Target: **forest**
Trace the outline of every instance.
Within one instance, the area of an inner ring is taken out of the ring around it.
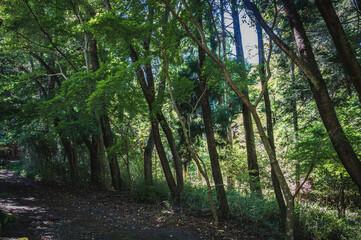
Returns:
[[[94,191],[107,195],[109,191],[135,203],[164,204],[169,208],[182,208],[194,212],[205,213],[207,221],[217,228],[230,221],[240,230],[239,235],[221,239],[251,239],[361,239],[361,0],[128,0],[0,0],[0,159],[1,169],[48,184],[54,188],[61,185],[74,187],[78,192]],[[252,32],[256,37],[251,44],[244,44]],[[2,215],[9,216],[6,209],[0,204]],[[5,217],[0,217],[0,225],[6,225]],[[0,199],[7,195],[0,192]]]

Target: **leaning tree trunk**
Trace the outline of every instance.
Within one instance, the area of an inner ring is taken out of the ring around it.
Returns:
[[[161,126],[164,133],[165,133],[168,143],[170,149],[173,157],[174,166],[176,174],[177,184],[177,195],[179,195],[179,200],[178,198],[179,202],[184,194],[184,188],[183,173],[181,160],[179,156],[178,150],[176,146],[175,140],[173,136],[172,131],[167,122],[163,114],[157,114],[157,118]]]
[[[159,131],[159,127],[157,119],[153,112],[154,108],[153,104],[155,100],[155,96],[153,78],[146,79],[143,69],[139,65],[136,70],[137,80],[140,85],[149,107],[150,117],[153,134],[155,144],[165,177],[173,199],[179,199],[179,196],[177,196],[178,188],[173,177],[169,164],[161,139]],[[130,55],[133,63],[138,63],[138,55],[132,45],[129,45]]]
[[[263,19],[256,6],[248,0],[243,0],[247,8],[251,10],[266,32],[272,39],[294,62],[306,77],[307,78],[321,117],[325,127],[329,135],[334,148],[346,170],[360,190],[361,193],[361,163],[356,155],[339,122],[328,93],[326,85],[314,57],[311,45],[308,39],[293,2],[284,0],[284,3],[292,30],[294,34],[300,57],[276,35]]]
[[[161,137],[159,132],[159,128],[157,120],[153,119],[152,122],[152,127],[154,136],[154,140],[155,144],[158,154],[163,170],[167,183],[171,193],[173,199],[177,199],[177,191],[178,189],[173,177],[164,148],[163,143],[162,145]]]
[[[290,189],[283,173],[280,167],[275,154],[270,144],[255,106],[251,104],[250,100],[248,98],[238,87],[233,81],[226,67],[220,59],[210,51],[205,41],[202,41],[194,35],[192,33],[188,27],[182,19],[170,5],[167,0],[162,0],[166,7],[170,10],[172,14],[178,21],[182,27],[197,45],[205,51],[208,56],[217,64],[221,72],[230,88],[234,91],[237,96],[243,103],[247,105],[251,112],[257,127],[261,139],[276,175],[280,183],[280,185],[285,197],[287,206],[286,217],[286,232],[285,239],[293,239],[294,233],[293,234],[294,220],[294,199]],[[195,22],[193,15],[190,13],[191,19],[203,39],[205,39],[205,35],[202,28],[196,20]],[[251,3],[248,1],[249,5]]]
[[[147,145],[146,146],[144,150],[144,174],[145,182],[146,186],[150,186],[153,185],[152,174],[152,155],[154,147],[154,141],[153,130],[151,129],[148,139]]]
[[[317,7],[323,18],[331,35],[344,70],[350,79],[356,90],[361,102],[361,66],[356,57],[353,50],[350,45],[345,32],[337,15],[330,0],[315,0]]]
[[[173,157],[174,167],[176,175],[177,183],[177,201],[181,201],[181,199],[184,194],[184,186],[182,166],[177,147],[176,146],[172,131],[167,122],[161,110],[159,110],[156,115],[156,117],[161,126],[164,133],[167,139],[169,147],[171,151]],[[153,95],[155,95],[154,84],[154,79],[152,69],[150,63],[146,63],[145,66],[145,72],[147,77],[148,87],[148,88]],[[146,51],[149,51],[149,44],[147,43],[144,47]],[[162,88],[161,86],[159,92],[163,92]],[[150,104],[153,106],[153,103]]]
[[[334,109],[324,80],[316,62],[311,45],[309,41],[302,23],[292,0],[283,0],[286,13],[289,20],[289,23],[294,35],[302,63],[315,77],[314,79],[309,79],[309,84],[314,97],[322,120],[328,133],[329,133],[332,144],[345,168],[353,180],[361,191],[361,163],[346,136],[338,119]]]
[[[248,168],[250,180],[250,187],[252,192],[257,193],[260,197],[262,194],[260,180],[256,149],[254,135],[251,113],[247,106],[243,102],[242,107],[242,111],[246,143],[247,157]],[[234,34],[236,49],[236,56],[239,61],[241,65],[242,73],[242,77],[245,82],[246,80],[246,72],[245,63],[241,33],[239,20],[239,16],[237,8],[237,0],[232,0],[231,6],[233,23],[234,30]],[[248,83],[244,85],[243,91],[248,96]]]
[[[228,217],[229,208],[225,190],[221,171],[219,161],[214,134],[213,128],[212,115],[211,109],[208,98],[209,96],[208,90],[206,84],[206,78],[202,74],[202,69],[205,59],[205,53],[202,48],[198,47],[199,59],[198,65],[199,69],[199,95],[202,99],[201,98],[202,115],[205,128],[208,149],[211,165],[213,177],[215,184],[216,188],[217,196],[219,203],[220,216],[224,217]]]
[[[272,115],[271,104],[269,96],[268,87],[265,88],[263,99],[264,98],[266,117],[266,122],[268,137],[271,146],[274,152],[276,152],[275,149],[274,137],[272,119]],[[261,79],[262,87],[265,83],[265,68],[266,60],[265,62],[264,44],[263,39],[262,28],[258,22],[256,22],[256,26],[258,41],[259,68]],[[286,207],[280,185],[275,173],[271,164],[271,177],[272,183],[276,198],[280,211],[282,219],[285,219],[286,213]]]

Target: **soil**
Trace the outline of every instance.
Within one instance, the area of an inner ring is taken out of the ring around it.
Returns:
[[[80,191],[69,185],[50,185],[17,175],[7,170],[0,170],[0,208],[15,217],[15,221],[11,226],[3,229],[3,235],[0,239],[17,239],[22,238],[46,240],[51,239],[76,239],[114,240],[118,239],[133,240],[147,240],[170,239],[188,240],[205,239],[255,239],[255,236],[249,236],[232,221],[220,223],[218,227],[214,225],[211,217],[202,217],[192,214],[189,210],[176,207],[170,207],[165,204],[150,204],[134,202],[122,194],[110,191],[98,191],[92,190]]]

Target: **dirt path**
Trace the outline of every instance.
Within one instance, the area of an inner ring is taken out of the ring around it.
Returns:
[[[239,233],[233,225],[229,224],[218,227],[213,226],[210,218],[197,218],[184,213],[183,209],[173,210],[161,205],[153,205],[130,202],[119,194],[108,192],[89,192],[80,194],[66,186],[60,186],[50,187],[42,183],[19,176],[5,170],[0,170],[0,208],[17,216],[17,224],[10,229],[5,229],[3,239],[16,239],[22,237],[45,240],[50,239],[110,239],[127,239],[131,240],[136,239],[178,239],[182,240],[211,239],[252,239],[248,236],[240,237]]]

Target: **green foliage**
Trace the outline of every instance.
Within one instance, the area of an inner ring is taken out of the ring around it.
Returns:
[[[18,219],[18,216],[14,214],[9,214],[3,210],[1,210],[0,215],[0,221],[1,219],[0,224],[1,222],[0,227],[3,225],[9,227],[11,227],[14,223],[16,219],[17,217]]]
[[[169,189],[166,182],[163,180],[153,179],[153,186],[147,186],[145,183],[144,178],[138,177],[136,178],[135,178],[133,182],[134,190],[134,196],[138,201],[152,203],[157,203],[171,199],[170,198],[170,194]]]
[[[189,102],[193,93],[194,87],[195,87],[193,82],[188,78],[184,77],[176,79],[173,83],[173,91],[174,99],[177,103],[181,104],[184,103]]]
[[[310,238],[315,239],[352,239],[357,240],[361,239],[361,221],[359,212],[353,213],[348,213],[346,217],[338,217],[337,211],[332,209],[328,207],[321,207],[317,204],[313,203],[303,204],[299,205],[295,213],[299,216],[296,220],[296,238],[302,239],[306,239]]]

